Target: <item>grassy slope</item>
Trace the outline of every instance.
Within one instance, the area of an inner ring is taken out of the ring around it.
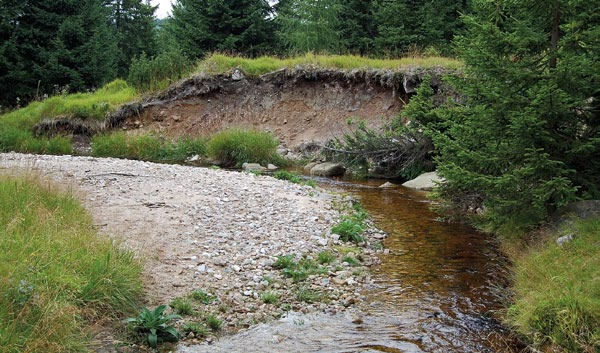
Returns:
[[[128,86],[126,82],[121,80],[117,80],[92,93],[79,93],[52,97],[45,100],[32,102],[28,106],[0,116],[0,152],[13,151],[36,153],[63,154],[71,153],[71,144],[69,140],[63,137],[48,138],[40,137],[34,137],[32,130],[35,124],[45,119],[49,119],[61,116],[65,116],[83,119],[103,119],[106,113],[115,110],[121,105],[132,100],[137,96],[135,90]]]
[[[574,228],[574,240],[562,246],[555,244],[552,239],[547,243],[521,252],[514,259],[514,282],[515,302],[508,310],[508,322],[536,346],[554,345],[568,352],[600,352],[600,218],[595,220],[577,221]]]
[[[440,57],[415,57],[395,59],[373,59],[364,57],[349,55],[316,55],[308,53],[302,56],[290,58],[280,58],[265,56],[252,59],[216,54],[211,55],[197,65],[196,71],[207,74],[216,74],[223,73],[235,68],[241,68],[247,75],[256,76],[275,71],[284,68],[293,68],[299,66],[309,66],[321,68],[346,70],[359,69],[385,69],[401,71],[411,67],[426,68],[434,68],[438,67],[450,69],[456,69],[461,67],[462,63],[455,59]]]
[[[66,352],[83,350],[87,343],[85,325],[89,320],[118,316],[131,309],[135,305],[141,294],[141,266],[129,253],[117,249],[109,239],[97,235],[93,227],[91,217],[70,194],[57,191],[50,183],[27,176],[17,178],[0,175],[0,352]]]

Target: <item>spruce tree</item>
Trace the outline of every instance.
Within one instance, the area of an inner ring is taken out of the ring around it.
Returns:
[[[364,55],[371,53],[373,50],[373,40],[376,29],[374,25],[374,20],[372,12],[372,0],[348,0],[341,2],[338,15],[339,21],[337,21],[340,40],[340,44],[343,50],[353,53]]]
[[[146,0],[113,0],[111,5],[112,7],[112,21],[116,33],[119,51],[117,64],[118,68],[118,74],[122,77],[126,77],[127,71],[133,58],[140,57],[143,53],[151,57],[157,53],[157,45],[154,18],[156,7],[151,6]]]
[[[180,47],[187,56],[194,58],[198,58],[211,51],[222,51],[253,56],[268,52],[273,46],[273,26],[270,18],[271,8],[266,0],[238,0],[234,1],[212,0],[179,0],[173,6],[173,15],[168,28],[176,39]]]
[[[17,96],[23,103],[41,94],[52,94],[58,87],[78,91],[99,86],[114,77],[114,65],[115,47],[109,25],[107,8],[98,0],[65,0],[60,2],[48,0],[30,0],[23,2],[3,2],[2,33],[3,41],[0,45],[4,63],[0,77],[0,87],[5,94],[2,99],[14,105]]]
[[[444,0],[421,1],[417,0],[374,0],[373,7],[373,13],[378,33],[375,39],[375,44],[380,54],[399,55],[415,49],[423,49],[432,47],[445,52],[449,52],[449,44],[462,27],[461,23],[458,19],[461,12],[466,14],[469,10],[469,2],[465,0],[456,1]]]
[[[475,13],[464,17],[468,32],[456,42],[465,65],[464,74],[452,82],[464,95],[463,99],[450,103],[442,109],[447,129],[432,128],[433,136],[439,155],[437,160],[439,172],[448,180],[441,188],[441,197],[472,210],[479,209],[488,225],[496,227],[507,224],[524,227],[535,225],[557,209],[578,198],[600,198],[600,116],[598,112],[600,92],[600,16],[594,3],[575,0],[540,3],[533,0],[518,1],[500,0],[492,1],[475,1]]]
[[[325,52],[330,53],[336,53],[343,50],[340,40],[340,12],[341,8],[339,0],[289,0],[281,5],[277,13],[278,39],[283,46],[288,52],[297,53],[314,52],[321,53]]]

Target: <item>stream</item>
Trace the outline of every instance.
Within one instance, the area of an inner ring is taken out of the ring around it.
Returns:
[[[333,316],[322,314],[300,315],[293,313],[274,323],[262,324],[228,338],[216,341],[209,345],[178,348],[181,353],[202,352],[424,352],[517,352],[516,344],[493,317],[493,312],[501,309],[498,283],[502,283],[506,275],[505,259],[498,250],[494,239],[465,225],[448,223],[440,220],[437,215],[429,210],[430,202],[424,193],[401,187],[386,189],[379,188],[383,181],[344,181],[318,178],[320,186],[336,192],[349,193],[359,200],[379,228],[387,232],[389,236],[382,245],[390,252],[381,256],[381,264],[371,268],[373,284],[365,293],[366,304],[357,311]]]

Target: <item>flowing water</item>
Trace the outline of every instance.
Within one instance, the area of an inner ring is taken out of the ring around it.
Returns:
[[[357,198],[375,221],[378,227],[390,234],[383,244],[390,253],[381,257],[382,264],[371,268],[376,285],[367,293],[369,305],[367,312],[369,321],[367,337],[371,337],[372,349],[385,352],[493,352],[514,350],[514,344],[508,340],[501,327],[491,317],[492,312],[501,308],[498,296],[498,286],[505,274],[505,260],[500,254],[493,239],[465,225],[446,223],[430,210],[430,202],[424,193],[401,187],[386,189],[378,188],[382,181],[357,183],[330,182],[329,187],[340,191],[349,192]]]
[[[305,316],[291,315],[275,323],[261,325],[210,346],[182,348],[181,352],[433,352],[511,352],[519,351],[499,324],[492,317],[492,313],[501,308],[497,286],[505,274],[505,261],[498,251],[492,238],[466,226],[443,222],[429,210],[430,202],[423,193],[401,187],[389,189],[377,188],[383,182],[349,182],[320,179],[320,185],[328,189],[351,194],[360,201],[379,227],[389,234],[383,245],[390,253],[381,256],[381,264],[371,268],[374,283],[366,292],[366,305],[357,313],[333,316],[322,314]]]

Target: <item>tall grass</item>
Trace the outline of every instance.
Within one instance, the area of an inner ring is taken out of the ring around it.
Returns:
[[[560,246],[551,242],[540,247],[531,249],[522,254],[514,261],[515,275],[514,291],[515,295],[515,302],[508,311],[508,322],[537,346],[558,346],[562,350],[568,352],[600,352],[600,219],[576,222],[574,241]]]
[[[439,67],[451,69],[456,69],[462,67],[462,62],[455,59],[434,56],[430,57],[412,57],[393,59],[375,59],[352,55],[317,55],[310,53],[290,58],[278,58],[269,56],[265,56],[251,59],[238,56],[231,56],[215,53],[198,63],[197,71],[207,74],[218,74],[226,72],[234,68],[240,68],[248,75],[255,76],[275,71],[284,68],[293,68],[299,66],[312,66],[326,68],[347,70],[358,69],[380,69],[401,70],[411,67],[430,68]]]
[[[136,135],[129,135],[123,132],[116,132],[111,134],[97,135],[92,138],[92,155],[99,157],[110,157],[135,159],[158,162],[183,162],[188,158],[195,155],[205,155],[206,149],[206,140],[203,138],[184,138],[177,141],[169,141],[152,134]]]
[[[284,164],[282,157],[276,151],[279,144],[277,140],[270,132],[235,129],[229,129],[218,133],[212,136],[207,143],[207,152],[208,156],[220,162],[223,166],[230,167],[241,167],[244,162],[257,163],[264,165],[271,163],[278,164]]]
[[[129,252],[118,250],[110,240],[96,234],[90,216],[78,203],[70,193],[58,191],[51,183],[29,176],[19,178],[0,175],[0,345],[2,352],[64,352],[83,351],[87,343],[86,323],[93,319],[119,316],[134,307],[141,294],[141,266]]]

